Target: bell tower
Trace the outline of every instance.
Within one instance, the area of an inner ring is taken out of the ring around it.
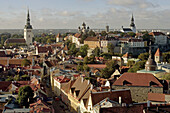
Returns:
[[[135,26],[133,14],[132,15],[130,27],[133,32],[136,33],[136,26]]]
[[[26,24],[24,28],[24,38],[26,42],[27,46],[28,45],[32,44],[32,40],[34,36],[32,32],[32,25],[30,23],[30,18],[29,11],[28,9],[27,17]]]

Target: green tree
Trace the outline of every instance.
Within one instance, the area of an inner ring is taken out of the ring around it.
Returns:
[[[132,66],[128,71],[129,72],[135,72],[135,73],[139,70],[141,70],[145,68],[145,65],[146,61],[141,61],[137,62],[134,66],[133,64],[133,68]]]
[[[97,47],[93,50],[95,56],[99,57],[100,53],[100,49],[101,48]]]
[[[87,55],[87,51],[89,47],[88,46],[86,43],[84,46],[81,46],[79,52],[82,57],[85,57]]]
[[[87,72],[91,69],[85,64],[83,66],[83,70]]]
[[[88,56],[85,56],[83,60],[84,65],[85,64],[88,64],[89,58],[88,60]]]
[[[162,78],[165,80],[170,80],[170,73],[166,73],[168,74],[164,74]]]
[[[17,99],[18,103],[22,106],[24,106],[28,107],[29,105],[28,99],[32,99],[34,94],[33,95],[33,91],[31,87],[26,85],[26,86],[21,87],[19,88],[18,97]]]
[[[90,57],[88,59],[88,63],[90,64],[94,64],[95,62],[95,55],[90,55]]]
[[[144,41],[147,41],[147,45],[149,45],[151,39],[151,43],[154,44],[155,40],[154,40],[153,36],[149,35],[149,33],[147,31],[142,37]]]
[[[135,37],[137,35],[133,32],[128,32],[127,34],[132,37]]]
[[[143,60],[141,61],[145,61],[148,60],[149,54],[150,53],[141,53],[138,57],[138,59]]]
[[[108,52],[112,54],[113,56],[114,52],[114,45],[112,43],[108,43],[107,48],[108,48]]]
[[[102,68],[100,75],[101,73],[101,77],[109,79],[107,78],[110,78],[111,74],[112,75],[116,68],[117,62],[112,60],[108,61],[106,64],[106,66],[103,70]]]
[[[25,59],[21,62],[21,66],[29,66],[31,63],[31,61],[27,59]]]
[[[94,31],[90,30],[88,34],[88,36],[94,37],[95,36],[96,36]]]
[[[102,31],[101,34],[101,36],[106,36],[107,35],[106,31]]]
[[[78,51],[75,44],[73,43],[72,42],[69,46],[70,50],[69,48],[68,54],[71,55],[76,55],[76,54]]]
[[[18,75],[15,75],[14,78],[15,81],[19,81],[20,79],[19,73]]]

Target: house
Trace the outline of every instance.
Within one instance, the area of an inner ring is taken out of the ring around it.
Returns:
[[[167,37],[164,33],[160,32],[150,32],[149,35],[153,36],[155,39],[155,44],[160,45],[166,45],[167,43],[168,38]]]
[[[112,90],[108,91],[94,92],[91,91],[89,95],[87,100],[83,100],[82,98],[80,105],[81,103],[80,110],[81,108],[81,113],[86,112],[96,113],[100,113],[100,109],[103,108],[117,107],[126,106],[130,104],[132,104],[132,100],[130,90],[128,89],[124,89],[120,90]]]
[[[100,37],[88,37],[84,40],[84,44],[86,44],[90,47],[88,48],[91,48],[101,47],[100,41]]]
[[[81,109],[80,111],[80,101],[82,100],[87,102],[88,96],[90,92],[90,90],[91,84],[89,80],[86,80],[82,77],[78,77],[74,83],[71,87],[69,92],[68,95],[68,99],[70,100],[69,107],[71,111],[72,112],[76,113],[82,111]]]
[[[162,53],[161,53],[159,48],[158,48],[154,56],[155,56],[155,61],[157,64],[163,61],[163,58]]]
[[[61,96],[60,94],[61,98],[61,99],[67,106],[70,105],[70,100],[68,98],[68,93],[69,93],[72,86],[74,84],[75,80],[70,80],[70,81],[66,83],[61,85]]]
[[[150,92],[155,93],[163,93],[163,86],[159,81],[153,74],[145,73],[125,73],[119,77],[112,85],[112,88],[115,89],[129,89],[131,90],[132,100],[135,102],[146,102],[148,97],[148,95],[146,95]]]
[[[67,83],[71,80],[70,79],[63,75],[64,76],[58,76],[54,77],[56,76],[53,77],[54,81],[54,94],[57,96],[61,96],[61,89],[62,85]]]
[[[36,113],[34,112],[39,113],[54,113],[54,111],[51,105],[50,107],[46,102],[41,99],[40,98],[37,102],[30,104],[29,109],[30,107],[30,113]]]
[[[170,95],[169,94],[157,93],[148,93],[148,100],[152,105],[159,104],[170,104]]]
[[[4,43],[4,45],[13,44],[21,44],[26,45],[26,40],[23,38],[9,38],[11,39],[7,39]]]
[[[62,42],[63,40],[63,38],[59,32],[56,37],[56,42]]]
[[[47,55],[48,52],[52,53],[53,51],[52,52],[52,47],[51,46],[47,46],[41,47],[43,46],[38,47],[37,45],[36,50],[36,55],[44,56]]]
[[[80,33],[76,33],[75,35],[71,36],[72,38],[72,43],[75,43],[77,48],[78,46],[79,48],[81,39],[82,34]]]
[[[122,57],[124,61],[124,63],[128,64],[126,63],[128,63],[128,59],[131,58],[131,57],[128,52],[127,53],[122,56]]]

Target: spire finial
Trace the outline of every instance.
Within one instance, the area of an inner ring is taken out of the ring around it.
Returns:
[[[134,21],[133,12],[132,15],[131,21]]]

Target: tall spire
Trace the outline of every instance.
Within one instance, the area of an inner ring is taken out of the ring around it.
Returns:
[[[149,58],[152,58],[151,47],[151,41],[150,39],[149,48]]]
[[[130,27],[135,27],[134,21],[133,12],[132,15]]]
[[[26,26],[25,24],[25,29],[32,29],[32,25],[30,25],[30,19],[29,8],[28,10],[27,17]]]

